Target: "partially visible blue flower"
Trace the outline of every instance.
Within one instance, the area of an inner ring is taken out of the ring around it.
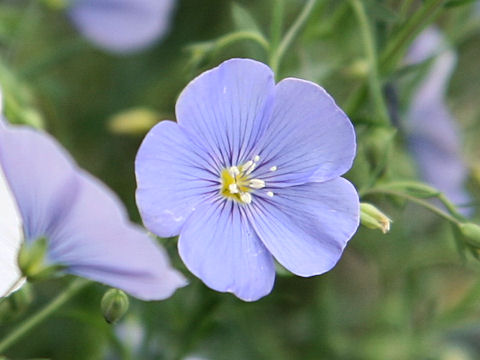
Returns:
[[[67,273],[91,279],[123,290],[140,299],[150,300],[168,298],[177,288],[185,284],[184,277],[171,267],[165,251],[153,242],[141,228],[129,222],[123,206],[117,198],[104,184],[76,166],[74,162],[61,146],[49,135],[24,126],[11,126],[0,120],[0,257],[2,261],[0,265],[0,296],[5,296],[17,281],[21,282],[17,261],[18,251],[22,242],[30,244],[43,237],[48,240],[46,263],[64,265]]]
[[[412,45],[407,56],[407,62],[411,64],[419,63],[433,57],[431,66],[420,84],[413,94],[407,114],[407,121],[409,145],[417,162],[421,176],[424,180],[443,192],[456,204],[462,204],[468,202],[470,198],[464,187],[464,183],[468,172],[461,155],[461,142],[457,125],[446,104],[446,93],[449,81],[456,64],[456,53],[448,47],[441,33],[436,28],[429,28],[418,36]]]
[[[112,52],[121,53],[127,53],[137,51],[147,47],[164,36],[169,29],[172,12],[175,4],[175,0],[72,0],[67,11],[74,24],[85,37],[98,46]]]
[[[275,275],[274,258],[291,272],[306,277],[324,273],[335,265],[359,224],[359,197],[352,184],[340,176],[350,168],[355,154],[355,135],[351,122],[324,89],[313,83],[289,77],[275,85],[272,70],[261,63],[246,59],[232,59],[194,79],[182,92],[176,104],[177,123],[163,120],[149,132],[139,150],[136,161],[137,200],[145,225],[159,236],[167,237],[179,234],[178,246],[180,255],[188,268],[208,286],[218,291],[231,292],[243,300],[252,301],[268,294],[273,286]]]

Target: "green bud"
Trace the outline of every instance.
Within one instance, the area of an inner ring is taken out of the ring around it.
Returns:
[[[366,227],[372,229],[380,229],[385,235],[390,229],[390,225],[392,220],[386,216],[386,215],[373,205],[368,203],[360,203],[360,214],[361,224]]]
[[[129,306],[129,300],[127,295],[123,291],[116,289],[112,288],[105,293],[101,301],[101,309],[104,317],[107,322],[111,324],[115,323],[119,320],[125,315],[128,310]]]
[[[480,226],[476,224],[472,223],[464,223],[459,225],[459,229],[461,233],[464,237],[467,243],[472,246],[480,249]]]
[[[126,110],[116,114],[108,120],[108,127],[111,132],[118,134],[141,135],[146,133],[154,125],[160,120],[159,114],[152,110],[147,108],[135,108]]]
[[[48,240],[43,237],[39,239],[28,243],[24,242],[21,247],[18,257],[18,264],[23,276],[24,276],[30,281],[42,280],[50,277],[64,267],[60,265],[51,265],[46,263],[46,257],[48,245]]]

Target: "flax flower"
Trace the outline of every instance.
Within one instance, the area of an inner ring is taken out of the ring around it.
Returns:
[[[177,101],[176,110],[177,122],[163,121],[156,125],[145,138],[136,158],[137,200],[145,225],[159,236],[166,237],[180,234],[178,242],[179,253],[187,267],[207,285],[217,291],[230,292],[247,301],[257,300],[271,291],[275,276],[274,259],[296,275],[311,276],[326,272],[335,265],[348,241],[356,230],[359,222],[359,205],[358,196],[352,184],[340,177],[351,167],[355,152],[355,138],[352,124],[324,89],[311,82],[292,78],[286,79],[275,85],[272,71],[262,63],[246,59],[232,59],[194,79],[184,90]]]
[[[98,46],[112,52],[121,53],[127,53],[142,50],[161,38],[166,34],[169,28],[171,15],[175,4],[175,0],[73,0],[69,6],[68,13],[74,24],[85,37]]]
[[[180,286],[185,284],[184,278],[170,266],[166,253],[150,239],[141,228],[129,222],[122,204],[106,186],[89,174],[78,168],[66,151],[48,134],[23,126],[8,125],[0,118],[0,296],[5,296],[20,286],[23,281],[17,260],[21,245],[29,246],[43,237],[47,239],[46,265],[61,265],[65,272],[87,278],[122,289],[134,296],[145,300],[162,299],[169,296]]]

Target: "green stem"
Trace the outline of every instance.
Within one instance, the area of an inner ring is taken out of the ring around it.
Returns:
[[[437,14],[446,0],[427,0],[420,10],[416,11],[413,15],[400,29],[401,29],[395,37],[389,44],[383,53],[380,59],[380,65],[381,73],[385,74],[391,71],[403,55],[404,50],[421,30],[423,30]]]
[[[378,71],[378,61],[374,35],[368,19],[364,5],[360,0],[350,0],[350,3],[353,9],[360,27],[361,33],[365,47],[366,56],[369,66],[369,83],[371,95],[378,113],[377,114],[380,123],[389,125],[389,115],[382,91],[382,87]]]
[[[270,66],[275,74],[277,73],[282,59],[285,53],[301,29],[308,19],[317,1],[318,0],[308,0],[303,9],[298,17],[287,32],[285,36],[282,40],[277,48],[272,51],[270,59]]]
[[[420,10],[416,11],[412,17],[399,27],[400,31],[389,42],[389,46],[384,50],[379,58],[379,75],[382,77],[388,75],[404,55],[404,51],[418,33],[432,21],[438,13],[443,4],[447,0],[427,0]],[[366,84],[362,83],[350,96],[344,108],[349,115],[355,114],[360,106],[364,103],[367,92]]]
[[[409,13],[411,7],[413,2],[413,0],[404,0],[401,6],[400,11],[400,15],[402,20],[406,18]]]
[[[270,49],[277,49],[279,43],[281,38],[283,26],[283,21],[285,6],[285,0],[273,0],[274,4],[273,11],[270,35]]]
[[[50,315],[64,304],[87,285],[91,282],[80,277],[71,283],[69,287],[38,312],[21,323],[0,342],[0,354],[5,352],[6,348],[7,349],[36,326],[46,319]]]
[[[267,51],[269,50],[269,44],[267,40],[260,34],[256,32],[250,31],[239,31],[237,32],[231,33],[221,37],[215,41],[215,46],[217,50],[229,45],[232,43],[243,40],[252,40],[258,43],[263,48]]]
[[[458,226],[461,225],[462,222],[455,217],[445,212],[426,201],[404,193],[388,189],[377,188],[373,188],[366,191],[361,194],[362,197],[366,195],[375,194],[381,194],[394,196],[406,199],[423,207],[435,214]]]

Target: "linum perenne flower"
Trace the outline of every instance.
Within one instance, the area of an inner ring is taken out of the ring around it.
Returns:
[[[175,0],[68,0],[68,12],[73,22],[82,34],[96,45],[112,52],[123,53],[133,52],[147,47],[165,35],[169,28],[171,15],[175,4]]]
[[[340,176],[350,168],[355,154],[355,136],[351,122],[323,89],[314,83],[294,78],[286,79],[275,85],[272,71],[262,63],[246,59],[232,59],[194,79],[182,92],[176,104],[177,122],[163,121],[156,125],[145,138],[136,158],[137,202],[145,224],[150,230],[163,237],[180,234],[178,245],[180,255],[187,267],[210,287],[218,291],[231,292],[243,300],[252,301],[268,294],[272,289],[275,277],[274,258],[287,269],[300,276],[310,276],[324,273],[334,266],[359,223],[359,199],[354,187]]]
[[[168,297],[179,287],[185,284],[184,278],[170,266],[167,256],[140,228],[128,222],[124,208],[114,194],[104,185],[87,173],[76,166],[70,157],[53,138],[46,134],[24,126],[11,126],[0,120],[0,297],[5,296],[21,284],[22,280],[17,260],[20,247],[24,241],[28,246],[42,238],[47,238],[46,263],[64,265],[65,272],[87,278],[122,289],[134,296],[145,300],[162,299]]]
[[[433,27],[427,29],[419,35],[410,48],[406,61],[412,64],[419,63],[433,57],[433,61],[424,78],[412,96],[412,100],[407,115],[408,140],[423,179],[447,195],[454,203],[461,204],[469,201],[470,197],[465,189],[464,184],[468,171],[461,153],[461,143],[459,131],[455,119],[449,110],[446,101],[446,93],[449,81],[456,64],[456,53],[446,45],[446,41],[439,30]]]

